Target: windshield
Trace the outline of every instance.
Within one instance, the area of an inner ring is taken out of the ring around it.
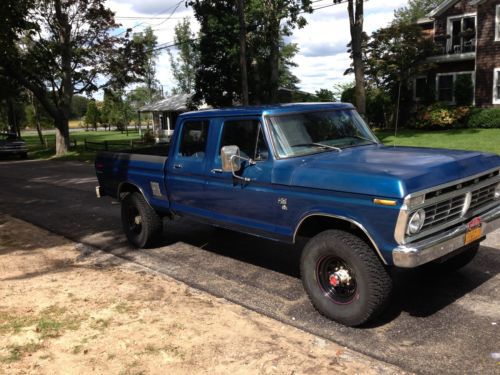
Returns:
[[[269,120],[272,134],[279,158],[298,156],[328,151],[339,152],[342,148],[371,144],[379,144],[378,140],[373,134],[360,116],[355,110],[345,109],[319,112],[299,113],[280,116],[271,116]]]

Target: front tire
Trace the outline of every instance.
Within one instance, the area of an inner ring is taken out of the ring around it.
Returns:
[[[358,237],[350,233],[338,230],[328,230],[315,236],[306,244],[301,257],[301,273],[303,285],[314,307],[324,316],[347,326],[358,326],[374,318],[383,310],[390,299],[392,287],[392,280],[381,262],[370,246]]]
[[[127,195],[123,200],[121,204],[121,214],[123,230],[129,242],[136,247],[143,248],[151,246],[160,237],[162,230],[162,219],[151,207],[140,193],[134,192]]]

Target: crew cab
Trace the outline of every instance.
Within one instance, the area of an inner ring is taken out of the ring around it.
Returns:
[[[413,268],[431,262],[441,265],[443,269],[457,269],[472,260],[486,234],[500,227],[500,158],[497,154],[440,149],[384,146],[374,135],[352,105],[339,103],[305,103],[210,110],[186,113],[179,116],[170,146],[130,152],[101,152],[96,156],[95,166],[98,179],[97,196],[109,196],[120,201],[123,229],[129,241],[138,248],[151,246],[162,232],[163,219],[184,216],[220,227],[293,244],[299,237],[308,239],[302,251],[300,269],[304,287],[316,309],[325,316],[346,325],[358,326],[377,316],[389,302],[392,287],[391,268]]]

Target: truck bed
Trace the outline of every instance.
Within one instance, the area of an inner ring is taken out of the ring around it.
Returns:
[[[111,151],[102,151],[97,153],[95,163],[96,170],[102,195],[107,195],[116,198],[122,184],[127,183],[140,187],[144,187],[143,192],[151,199],[155,199],[150,195],[151,183],[164,187],[164,181],[165,165],[167,161],[169,149],[169,145],[156,145],[149,147],[126,150],[121,150],[117,152]],[[166,194],[162,194],[161,198],[165,198]]]

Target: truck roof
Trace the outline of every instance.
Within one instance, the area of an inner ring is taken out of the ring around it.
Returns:
[[[354,105],[348,103],[318,102],[294,103],[268,105],[232,107],[219,109],[211,109],[187,112],[180,115],[180,117],[203,117],[248,116],[255,116],[279,114],[323,110],[350,109],[354,109]]]

